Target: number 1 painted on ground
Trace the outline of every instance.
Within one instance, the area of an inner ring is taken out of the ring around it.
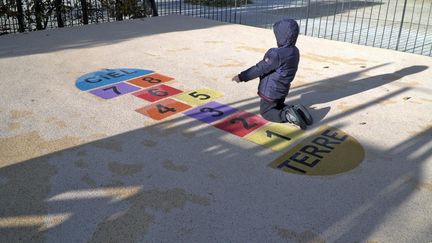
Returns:
[[[277,133],[273,132],[269,130],[266,130],[266,133],[267,137],[272,138],[272,134],[273,135],[280,138],[287,140],[291,140],[291,138],[287,137]]]

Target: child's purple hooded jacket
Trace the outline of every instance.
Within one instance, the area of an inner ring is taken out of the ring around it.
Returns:
[[[284,19],[277,22],[273,25],[273,29],[277,42],[278,48],[272,48],[268,50],[263,59],[255,65],[244,71],[239,74],[239,79],[242,81],[248,81],[260,77],[260,82],[258,88],[258,95],[263,98],[269,101],[272,101],[284,99],[288,94],[290,83],[294,78],[298,68],[299,58],[299,49],[295,46],[299,32],[299,27],[295,20],[289,19]]]

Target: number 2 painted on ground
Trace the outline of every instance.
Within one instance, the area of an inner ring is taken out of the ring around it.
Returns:
[[[241,122],[244,128],[248,130],[258,125],[256,123],[250,124],[248,124],[246,120],[243,118],[240,117],[233,119],[229,122],[233,124],[237,122],[237,121]]]

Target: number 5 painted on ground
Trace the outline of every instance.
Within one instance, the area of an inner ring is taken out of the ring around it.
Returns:
[[[190,93],[189,94],[189,95],[195,98],[197,98],[201,100],[206,100],[210,98],[210,96],[208,94],[198,93],[195,91]],[[202,98],[200,98],[198,97],[202,96]]]

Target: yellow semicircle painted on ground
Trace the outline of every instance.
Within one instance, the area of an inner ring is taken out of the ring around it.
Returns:
[[[364,159],[365,154],[363,146],[353,137],[337,128],[328,126],[324,126],[314,133],[307,137],[294,147],[284,154],[269,164],[270,167],[282,170],[286,172],[305,175],[333,175],[349,171],[357,167]]]

